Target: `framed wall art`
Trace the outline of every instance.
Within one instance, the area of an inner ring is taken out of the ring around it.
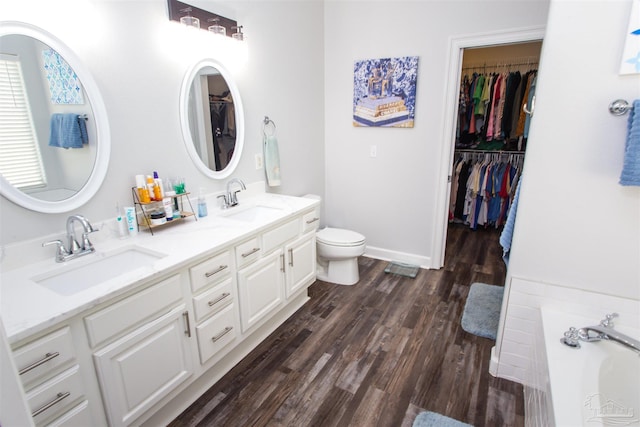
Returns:
[[[354,61],[353,125],[357,127],[389,127],[412,128],[414,124],[418,62],[418,56],[373,59]]]

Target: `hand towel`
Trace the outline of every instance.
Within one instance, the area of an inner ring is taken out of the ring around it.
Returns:
[[[271,187],[279,186],[281,184],[280,173],[280,164],[278,142],[275,135],[264,136],[264,161],[267,180],[267,184]]]
[[[628,129],[626,141],[623,167],[619,183],[625,186],[640,186],[640,100],[635,100],[628,120]]]
[[[520,179],[512,202],[508,212],[506,221],[502,232],[499,239],[500,244],[503,248],[503,259],[506,265],[508,265],[511,245],[512,241],[517,211],[519,197],[522,179]]]
[[[52,115],[50,123],[50,133],[49,146],[63,148],[82,148],[84,144],[88,144],[88,135],[84,118],[77,114],[65,113],[67,114],[56,113]]]

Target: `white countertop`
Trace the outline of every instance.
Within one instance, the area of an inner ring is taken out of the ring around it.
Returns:
[[[111,238],[94,243],[96,253],[88,255],[62,263],[55,263],[53,248],[49,259],[11,269],[3,268],[0,277],[0,312],[10,343],[14,343],[100,304],[173,272],[177,272],[192,262],[202,259],[229,245],[242,241],[247,236],[318,205],[320,201],[306,198],[262,193],[249,198],[243,198],[238,206],[225,210],[209,207],[209,215],[202,218],[186,218],[178,224],[173,224],[154,229],[154,235],[142,229],[137,235],[123,239]],[[61,295],[36,282],[32,279],[67,269],[73,269],[96,261],[99,257],[119,252],[132,247],[164,255],[149,265],[141,267],[71,295]],[[241,221],[225,217],[257,205],[279,208],[268,218]]]

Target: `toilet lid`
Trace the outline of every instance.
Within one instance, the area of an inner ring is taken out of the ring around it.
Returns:
[[[359,233],[353,231],[336,228],[325,228],[316,233],[316,240],[327,245],[338,246],[357,246],[364,243],[365,237]]]

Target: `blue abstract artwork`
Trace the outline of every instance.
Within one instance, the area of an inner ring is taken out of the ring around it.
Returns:
[[[58,52],[52,49],[46,49],[42,51],[46,76],[49,86],[52,104],[84,104],[83,92],[81,83],[76,73],[73,69]]]
[[[636,74],[640,73],[640,0],[633,0],[628,30],[626,35],[625,42],[620,69],[620,74]]]
[[[353,121],[353,126],[362,127],[393,127],[412,128],[414,124],[418,65],[418,56],[385,58],[361,60],[355,61],[354,66]]]

